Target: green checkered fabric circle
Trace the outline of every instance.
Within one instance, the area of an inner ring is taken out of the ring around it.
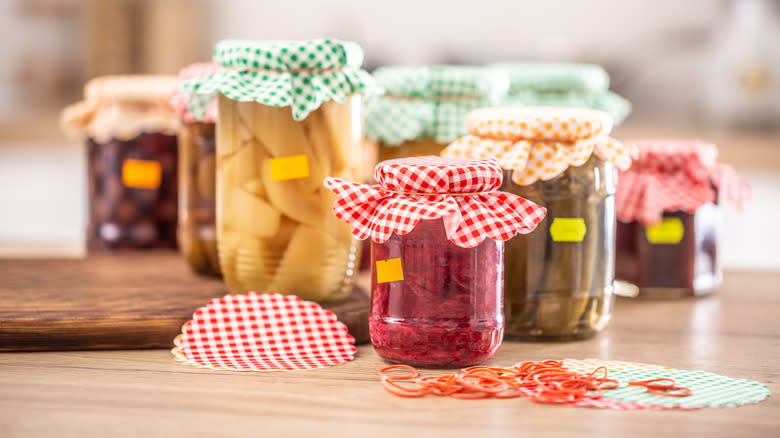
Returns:
[[[568,63],[507,63],[503,64],[493,64],[489,67],[496,68],[508,74],[510,81],[510,90],[502,105],[538,106],[562,106],[591,108],[605,111],[611,115],[615,125],[620,124],[631,111],[631,106],[629,102],[615,93],[609,92],[609,78],[607,72],[599,65]]]
[[[196,119],[204,115],[211,101],[219,92],[230,99],[246,102],[252,101],[275,107],[291,107],[294,120],[302,120],[327,101],[345,102],[350,95],[358,93],[368,96],[382,92],[368,72],[360,69],[363,59],[363,52],[359,45],[353,42],[324,39],[301,41],[244,41],[228,40],[219,42],[215,47],[213,57],[214,62],[225,68],[213,74],[184,82],[179,86],[189,93],[188,109]]]
[[[731,378],[725,376],[702,371],[695,371],[675,369],[628,369],[609,371],[608,377],[619,380],[621,386],[614,390],[607,390],[603,392],[603,397],[621,401],[638,403],[644,405],[653,405],[671,408],[712,408],[733,407],[762,401],[770,395],[769,389],[764,385],[755,381]],[[627,386],[627,382],[647,380],[656,378],[670,378],[675,380],[677,386],[686,387],[692,389],[692,395],[685,397],[667,397],[647,393],[645,387]]]
[[[495,105],[505,98],[510,83],[505,73],[495,69],[480,67],[458,66],[395,66],[376,69],[374,77],[387,94],[366,101],[365,129],[367,138],[381,141],[386,145],[394,146],[409,140],[431,138],[440,143],[448,143],[466,134],[465,115],[473,109]]]

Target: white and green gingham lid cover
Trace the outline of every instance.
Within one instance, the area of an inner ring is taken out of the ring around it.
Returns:
[[[366,101],[365,127],[366,137],[391,146],[410,140],[429,138],[441,143],[448,143],[466,134],[465,115],[473,109],[495,105],[505,97],[509,86],[509,79],[505,73],[495,69],[470,66],[397,66],[378,68],[373,74],[381,87],[386,90],[386,94]]]
[[[525,92],[529,90],[538,92],[549,91],[574,91],[597,94],[606,93],[610,83],[608,74],[602,67],[594,64],[576,63],[530,62],[526,63],[502,63],[492,64],[492,66],[506,72],[509,76],[510,82],[510,94]]]
[[[213,98],[220,93],[231,99],[246,102],[254,102],[277,107],[291,107],[294,120],[302,120],[327,101],[345,102],[350,95],[357,93],[370,95],[382,92],[368,72],[360,69],[363,59],[363,51],[357,43],[330,39],[316,39],[300,41],[255,41],[223,40],[214,47],[213,61],[226,69],[182,83],[183,90],[192,90],[188,104],[190,113],[197,119],[204,114]]]

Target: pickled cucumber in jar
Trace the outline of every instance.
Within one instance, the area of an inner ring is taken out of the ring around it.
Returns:
[[[610,318],[612,303],[612,283],[614,275],[614,239],[615,227],[614,204],[614,166],[593,155],[583,166],[570,167],[561,175],[548,181],[539,181],[526,186],[518,185],[511,180],[511,171],[506,171],[502,190],[519,195],[547,208],[547,217],[538,225],[538,232],[510,240],[506,245],[505,300],[507,323],[506,334],[509,338],[563,340],[585,338],[601,330]]]

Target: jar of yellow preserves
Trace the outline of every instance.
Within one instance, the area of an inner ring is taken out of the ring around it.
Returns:
[[[176,111],[182,122],[178,132],[179,160],[179,210],[177,236],[180,250],[194,272],[205,275],[220,275],[217,251],[216,236],[216,194],[215,171],[216,156],[215,145],[216,101],[212,102],[201,119],[197,121],[188,110],[187,97],[183,89],[177,88],[170,98],[171,105]],[[218,66],[212,63],[195,63],[181,70],[179,74],[179,80],[183,81],[218,71]]]
[[[360,248],[350,234],[349,226],[332,217],[331,208],[335,198],[322,184],[326,176],[357,179],[361,165],[361,95],[376,91],[372,77],[361,69],[362,51],[356,43],[331,40],[287,41],[222,41],[215,46],[214,59],[223,69],[208,76],[186,82],[182,87],[196,90],[189,108],[196,113],[206,110],[211,98],[217,95],[218,117],[216,132],[217,238],[220,267],[231,292],[276,292],[318,301],[338,300],[350,294]]]

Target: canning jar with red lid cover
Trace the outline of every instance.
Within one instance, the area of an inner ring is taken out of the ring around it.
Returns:
[[[497,191],[502,181],[502,170],[495,159],[450,159],[431,156],[389,160],[378,164],[374,175],[379,185],[366,185],[335,178],[326,178],[326,186],[337,194],[338,198],[334,206],[336,216],[352,225],[352,234],[359,239],[371,238],[372,272],[372,302],[369,326],[371,340],[379,355],[389,361],[429,367],[459,367],[483,362],[495,355],[503,336],[503,242],[516,235],[530,233],[545,216],[545,209],[518,196]]]
[[[639,157],[630,168],[621,172],[616,194],[617,240],[616,278],[637,286],[640,297],[659,298],[700,295],[714,292],[721,285],[722,275],[718,244],[721,229],[722,213],[719,194],[740,207],[750,196],[750,189],[732,168],[717,162],[718,152],[715,145],[702,141],[680,140],[637,140],[631,142],[639,150]]]

